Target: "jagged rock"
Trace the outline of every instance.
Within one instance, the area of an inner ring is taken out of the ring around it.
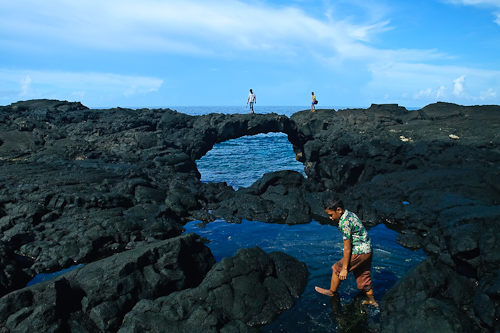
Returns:
[[[427,259],[411,271],[396,284],[385,296],[381,304],[383,311],[381,312],[382,332],[400,332],[406,330],[413,332],[468,332],[477,331],[478,324],[470,319],[475,315],[469,304],[476,287],[473,280],[462,276],[447,266],[436,262],[431,259]]]
[[[241,222],[242,219],[249,219],[266,222],[285,222],[289,224],[306,223],[310,222],[310,212],[307,208],[309,205],[304,195],[305,195],[303,188],[305,181],[304,177],[300,173],[293,171],[280,171],[266,174],[252,185],[250,187],[238,189],[233,196],[220,202],[218,208],[214,210],[215,214],[223,217],[227,220],[233,222]]]
[[[195,234],[188,234],[169,240],[161,241],[121,253],[92,263],[64,274],[52,280],[10,293],[0,299],[0,325],[11,331],[37,332],[66,331],[102,332],[116,331],[121,325],[122,320],[126,313],[132,309],[139,300],[155,298],[198,285],[215,262],[209,250],[203,245],[203,241]]]
[[[181,291],[153,300],[144,300],[137,304],[131,312],[127,315],[119,332],[169,331],[176,332],[230,332],[235,329],[239,332],[257,332],[256,326],[271,322],[282,311],[293,306],[293,300],[292,296],[297,297],[302,294],[307,283],[308,271],[306,265],[281,252],[264,253],[260,248],[242,249],[232,258],[224,258],[214,266],[200,285],[194,288]]]

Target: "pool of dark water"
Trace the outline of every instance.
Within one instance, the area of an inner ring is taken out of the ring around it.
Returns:
[[[301,297],[297,299],[294,307],[282,313],[276,321],[260,328],[264,332],[336,332],[340,330],[338,316],[332,314],[332,305],[329,298],[316,292],[313,286],[329,287],[332,265],[342,257],[343,244],[341,234],[335,226],[323,225],[315,221],[308,224],[296,225],[271,224],[245,220],[240,224],[232,224],[222,220],[216,220],[205,225],[199,221],[192,221],[185,226],[187,232],[196,232],[210,241],[208,245],[217,261],[224,257],[234,256],[238,249],[258,246],[267,252],[282,251],[306,263],[310,274],[306,289]],[[406,272],[425,258],[423,250],[413,251],[405,248],[396,243],[397,233],[381,224],[368,230],[374,250],[374,257],[372,267],[372,277],[376,300],[380,301],[383,296]],[[347,280],[342,283],[339,289],[340,305],[345,311],[350,309],[358,294],[354,277],[350,274]],[[379,309],[372,307],[367,307],[365,316],[368,321],[378,322]],[[352,306],[352,311],[360,311]]]

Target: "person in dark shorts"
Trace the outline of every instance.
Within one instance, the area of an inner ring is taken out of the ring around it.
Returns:
[[[343,258],[332,266],[333,273],[331,279],[331,284],[329,289],[315,287],[316,292],[329,296],[335,296],[341,281],[345,280],[349,272],[353,272],[356,279],[358,289],[366,294],[367,298],[363,303],[379,307],[376,301],[375,302],[371,278],[371,268],[373,253],[370,238],[365,228],[357,215],[345,209],[343,203],[340,199],[336,198],[327,203],[326,212],[333,221],[338,222],[338,227],[342,234],[344,246],[343,253]]]
[[[315,110],[315,106],[317,103],[316,97],[313,91],[312,93],[311,109],[311,112],[314,112]]]

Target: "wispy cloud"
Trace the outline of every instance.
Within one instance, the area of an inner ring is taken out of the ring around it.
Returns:
[[[28,43],[37,44],[37,40],[50,41],[56,45],[105,50],[141,52],[167,52],[176,53],[233,56],[235,52],[247,52],[296,56],[313,48],[325,52],[337,52],[346,58],[352,50],[370,50],[362,47],[363,43],[370,42],[373,36],[391,28],[387,19],[378,21],[354,22],[353,18],[336,18],[314,14],[293,6],[276,6],[231,0],[202,1],[198,0],[170,1],[156,1],[112,0],[104,1],[90,0],[83,2],[64,0],[53,0],[45,3],[35,0],[20,0],[15,2],[1,2],[0,7],[0,30],[9,29],[11,38],[20,37]],[[22,10],[23,16],[8,14]],[[48,43],[46,47],[54,47]]]
[[[118,75],[114,74],[69,72],[53,71],[27,70],[14,70],[0,69],[0,90],[4,91],[1,95],[3,99],[7,99],[15,97],[24,98],[53,98],[66,99],[87,97],[92,98],[115,95],[129,97],[136,94],[145,94],[153,91],[157,91],[162,84],[163,80],[151,77]],[[18,90],[9,88],[17,85]],[[47,92],[50,92],[50,96],[46,96]]]
[[[371,65],[372,79],[365,88],[369,92],[379,91],[383,89],[388,92],[387,98],[394,101],[398,100],[411,106],[411,100],[422,103],[430,103],[439,100],[453,101],[463,103],[471,103],[481,101],[495,101],[499,89],[497,84],[500,80],[500,71],[493,71],[453,66],[441,66],[425,64],[399,63],[395,63],[385,66]]]
[[[454,85],[453,94],[459,97],[463,96],[466,92],[465,91],[465,80],[466,76],[464,75],[463,75],[458,78],[454,80],[453,81]]]
[[[193,82],[201,79],[228,82],[234,70],[252,72],[258,66],[262,76],[278,67],[285,83],[276,75],[275,87],[293,81],[309,84],[309,68],[324,75],[319,81],[325,86],[330,85],[328,75],[344,81],[356,75],[353,91],[359,90],[371,100],[385,95],[388,99],[404,97],[415,100],[438,98],[485,99],[496,98],[500,77],[497,71],[479,70],[457,65],[462,54],[448,54],[461,49],[438,43],[427,43],[421,38],[413,43],[411,37],[401,37],[399,15],[406,7],[389,1],[341,0],[315,2],[312,8],[309,1],[185,0],[181,1],[165,0],[52,0],[44,2],[36,0],[0,1],[0,49],[9,50],[9,58],[14,59],[17,54],[41,54],[54,71],[38,67],[35,60],[28,69],[11,66],[0,71],[0,99],[7,100],[5,96],[29,98],[44,97],[92,99],[96,96],[112,96],[130,101],[139,96],[158,91],[164,81],[169,81],[168,92],[175,90],[181,101],[193,87]],[[500,25],[500,5],[498,0],[440,0],[454,5],[481,6],[496,13],[496,19]],[[88,55],[93,58],[84,65],[90,72],[82,73],[72,59]],[[191,72],[179,79],[184,72],[172,70],[178,63]],[[61,54],[65,64],[61,67],[52,60]],[[486,68],[484,63],[473,64],[473,59],[467,66]],[[388,35],[400,37],[397,43],[392,43]],[[256,76],[247,76],[253,80],[267,80]],[[103,68],[116,74],[99,73]],[[117,57],[126,58],[121,66]],[[167,87],[163,86],[165,99]],[[225,70],[226,62],[231,69]],[[210,77],[202,76],[209,71]]]
[[[498,94],[499,93],[492,88],[491,88],[486,91],[482,91],[480,95],[480,100],[485,101],[491,100],[495,100],[497,98]]]
[[[30,87],[31,81],[31,77],[28,75],[25,76],[27,77],[21,78],[20,82],[21,88],[20,96],[28,95],[27,94]]]
[[[499,25],[500,25],[500,1],[498,0],[444,0],[445,3],[449,3],[457,5],[472,6],[478,7],[481,8],[492,9],[493,11],[493,16],[495,17],[494,22]]]

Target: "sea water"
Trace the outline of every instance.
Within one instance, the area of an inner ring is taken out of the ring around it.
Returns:
[[[307,286],[302,296],[295,300],[295,306],[281,314],[277,320],[260,328],[265,332],[335,332],[344,330],[343,323],[332,311],[329,298],[314,291],[315,286],[329,288],[331,273],[331,266],[342,257],[343,244],[341,235],[337,228],[330,225],[323,225],[316,221],[301,225],[271,224],[245,220],[240,224],[231,224],[219,219],[206,225],[198,221],[193,221],[185,225],[186,232],[195,232],[211,241],[207,244],[218,262],[222,258],[235,255],[238,249],[258,246],[267,252],[282,251],[306,263],[310,273]],[[284,133],[271,133],[243,137],[218,144],[196,163],[201,175],[201,182],[225,182],[236,189],[242,187],[248,187],[265,173],[282,170],[293,170],[304,174],[304,166],[296,160],[292,147]],[[422,250],[413,251],[398,245],[396,241],[397,233],[389,229],[383,223],[368,230],[374,250],[374,257],[372,267],[372,277],[376,300],[380,301],[384,295],[406,272],[424,259],[425,255]],[[358,293],[354,277],[350,273],[348,279],[342,283],[339,289],[341,304],[345,309],[349,309]],[[241,108],[217,107],[183,107],[177,111],[195,115],[210,113],[243,113],[248,110]],[[295,112],[306,109],[298,107],[262,107],[262,113],[273,112],[289,116]],[[368,307],[366,320],[377,323],[380,314],[379,309]]]

